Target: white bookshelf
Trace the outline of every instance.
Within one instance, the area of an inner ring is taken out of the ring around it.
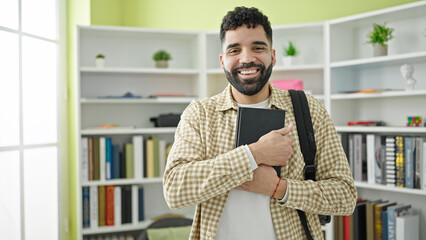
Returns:
[[[419,33],[426,27],[426,1],[413,3],[322,22],[273,26],[273,46],[276,50],[277,63],[273,70],[271,80],[297,78],[303,80],[305,89],[324,103],[340,133],[367,133],[395,135],[426,136],[426,127],[405,127],[406,116],[418,115],[426,119],[426,108],[422,106],[426,99],[426,38]],[[79,95],[77,99],[78,147],[82,136],[111,136],[124,139],[134,135],[158,135],[163,138],[172,140],[176,128],[154,128],[149,118],[169,111],[180,112],[195,98],[207,97],[221,92],[228,83],[220,66],[219,57],[221,50],[218,31],[186,31],[94,26],[78,28],[78,55],[77,70]],[[425,190],[399,188],[361,182],[356,182],[359,197],[374,199],[382,198],[404,203],[408,201],[421,216],[421,226],[426,224]],[[122,179],[110,181],[79,182],[78,199],[78,209],[81,210],[81,187],[108,185],[142,185],[152,192],[148,202],[154,204],[148,213],[147,219],[168,211],[162,196],[161,178],[151,179]],[[385,22],[394,29],[395,38],[390,41],[388,56],[372,57],[372,45],[365,43],[372,24]],[[149,221],[138,224],[92,229],[82,229],[81,212],[79,210],[79,239],[86,235],[127,231],[145,228]],[[399,71],[400,66],[407,63],[413,65],[415,70],[416,89],[412,91],[403,91],[405,83]],[[173,58],[167,69],[156,69],[151,58],[152,54],[160,48],[169,50]],[[282,60],[283,46],[292,41],[300,52],[299,58],[292,66],[284,66]],[[148,95],[160,92],[185,93],[189,98],[174,98],[148,99]],[[106,121],[124,126],[136,126],[130,129],[90,129]],[[368,121],[383,121],[387,126],[346,126],[348,121]],[[107,95],[122,95],[127,92],[142,95],[143,99],[112,99],[98,98]],[[106,66],[102,69],[94,67],[94,58],[100,52],[106,56]],[[371,93],[341,93],[367,89],[393,89],[389,91]],[[322,227],[328,240],[333,239],[333,223]],[[426,230],[421,228],[420,239],[426,239]],[[182,214],[190,215],[191,210]]]

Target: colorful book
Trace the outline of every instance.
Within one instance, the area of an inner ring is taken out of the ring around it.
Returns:
[[[405,153],[405,187],[408,188],[414,188],[414,175],[415,169],[414,171],[415,164],[414,155],[415,145],[414,138],[412,137],[405,137],[404,142],[405,150],[404,155]]]
[[[82,170],[81,176],[82,182],[88,182],[89,180],[89,154],[88,139],[87,137],[83,137],[81,140],[81,172]]]
[[[99,211],[98,218],[98,222],[99,226],[105,226],[106,224],[105,211],[106,213],[105,190],[105,186],[99,186],[98,189],[98,213]]]
[[[83,187],[82,190],[82,215],[83,213],[82,222],[83,228],[89,228],[90,226],[90,198],[89,187]]]
[[[106,179],[109,180],[113,179],[112,168],[112,141],[110,137],[106,137],[108,138],[105,138],[105,152],[106,170]]]
[[[131,200],[132,205],[132,209],[131,213],[132,215],[132,222],[133,224],[137,224],[139,220],[138,213],[139,215],[139,208],[138,210],[139,204],[138,197],[139,195],[138,190],[139,186],[137,185],[133,185],[131,186],[132,190],[132,202]]]
[[[386,155],[385,160],[386,162],[385,167],[386,165],[385,177],[386,181],[386,185],[391,186],[395,186],[396,182],[396,148],[395,137],[387,136],[386,139]]]
[[[144,207],[144,191],[143,187],[138,187],[138,219],[139,221],[143,221],[145,220]]]
[[[396,187],[405,187],[405,165],[404,146],[404,137],[400,136],[396,136],[395,138],[396,142],[396,168]]]
[[[132,222],[132,191],[131,186],[122,186],[121,189],[121,208],[122,212],[121,219],[123,224],[130,223]]]
[[[106,138],[104,137],[100,137],[99,140],[99,152],[100,170],[100,180],[105,180],[106,178]]]
[[[144,154],[143,150],[143,136],[139,135],[135,135],[137,136],[133,136],[133,151],[134,159],[134,178],[137,179],[142,179],[143,177],[143,158]]]
[[[112,145],[112,178],[115,179],[119,179],[120,177],[120,146],[118,145]]]
[[[382,240],[383,238],[383,229],[382,212],[386,211],[387,207],[392,206],[396,204],[395,202],[385,202],[381,203],[374,205],[374,226],[375,240]],[[386,227],[386,231],[387,233],[387,229]]]
[[[159,137],[157,136],[153,136],[152,139],[153,139],[153,143],[154,163],[154,177],[159,177],[160,175],[159,152]]]
[[[165,168],[166,162],[166,144],[165,140],[161,139],[159,141],[159,175],[160,177],[163,176]]]
[[[132,143],[127,143],[125,144],[126,168],[126,178],[134,178],[134,151],[133,149],[134,147]]]
[[[116,226],[120,225],[122,222],[121,218],[122,214],[121,205],[121,187],[119,186],[115,186],[114,189],[114,222]]]
[[[419,226],[419,215],[407,215],[403,216],[398,216],[396,219],[396,240],[418,240],[420,239],[419,234],[420,231]]]
[[[93,139],[94,138],[90,137],[88,139],[88,145],[89,153],[88,151],[89,157],[89,181],[95,180],[94,179],[94,154],[93,149],[94,145],[93,143]]]
[[[98,213],[99,215],[98,206],[98,187],[96,186],[90,186],[90,214],[91,228],[96,229],[94,228],[98,228],[99,224],[98,223]]]
[[[411,207],[411,205],[407,204],[399,204],[397,205],[388,207],[387,210],[388,233],[388,240],[396,240],[396,217],[402,215],[406,215],[402,213],[408,213],[408,211]]]
[[[106,209],[105,213],[106,223],[107,226],[113,226],[114,224],[114,187],[113,185],[109,185],[105,187],[106,191],[105,202],[106,200]]]
[[[154,143],[153,139],[148,139],[146,142],[146,153],[147,171],[147,178],[153,178],[154,176]]]
[[[93,137],[93,180],[100,180],[100,150],[99,137]]]

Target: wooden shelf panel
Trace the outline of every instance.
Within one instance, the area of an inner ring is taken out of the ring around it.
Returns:
[[[372,184],[364,182],[355,182],[356,187],[370,189],[384,191],[401,193],[417,195],[424,196],[426,196],[426,190],[420,189],[401,188],[397,187],[383,185],[377,184]]]
[[[164,127],[162,128],[141,128],[129,129],[125,128],[107,129],[84,129],[81,131],[81,135],[117,135],[138,134],[172,134],[176,131],[176,127]]]

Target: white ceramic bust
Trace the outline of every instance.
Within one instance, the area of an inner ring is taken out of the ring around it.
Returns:
[[[412,75],[413,75],[414,69],[412,65],[408,64],[401,65],[400,72],[402,76],[405,80],[405,90],[414,90],[416,82]]]

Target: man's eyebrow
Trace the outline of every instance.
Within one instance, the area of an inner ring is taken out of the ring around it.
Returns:
[[[252,44],[257,45],[261,45],[268,46],[267,43],[266,43],[263,41],[255,41],[253,42],[252,43]]]
[[[238,43],[232,43],[234,44],[229,44],[226,49],[228,49],[241,45]]]

